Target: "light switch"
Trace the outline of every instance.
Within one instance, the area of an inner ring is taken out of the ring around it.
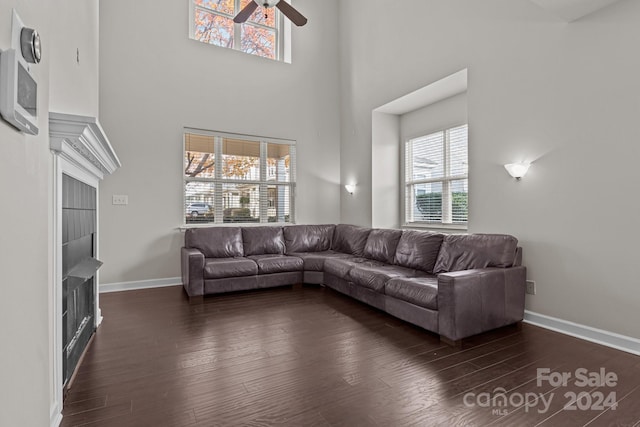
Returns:
[[[115,205],[128,205],[128,196],[126,195],[113,195],[112,198],[112,204]]]

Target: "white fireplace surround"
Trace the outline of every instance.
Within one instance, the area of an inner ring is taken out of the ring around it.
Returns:
[[[50,148],[53,154],[52,199],[53,203],[51,228],[52,232],[52,261],[53,287],[50,299],[53,305],[50,311],[50,355],[51,389],[50,426],[58,426],[62,418],[63,393],[62,328],[62,175],[66,174],[95,188],[98,201],[99,182],[121,166],[120,162],[97,118],[50,112],[49,119]],[[95,317],[97,327],[102,319],[99,304],[99,272],[94,281],[95,291]],[[98,203],[96,200],[96,221],[99,225]],[[99,260],[98,244],[96,240],[95,254]]]

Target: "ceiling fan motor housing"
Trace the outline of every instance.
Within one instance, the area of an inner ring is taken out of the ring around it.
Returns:
[[[280,0],[253,0],[261,6],[268,8],[274,7]]]

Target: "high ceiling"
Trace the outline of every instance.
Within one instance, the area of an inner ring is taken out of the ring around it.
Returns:
[[[572,22],[596,11],[622,0],[531,0],[531,1],[567,22]]]

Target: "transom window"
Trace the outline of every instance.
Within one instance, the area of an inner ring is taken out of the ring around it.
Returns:
[[[190,37],[196,40],[218,46],[230,48],[251,54],[272,59],[282,60],[282,44],[281,29],[283,25],[281,14],[275,7],[267,9],[259,7],[244,24],[237,24],[233,22],[233,17],[243,9],[251,0],[190,0]]]
[[[203,223],[265,223],[269,222],[294,223],[295,173],[295,141],[272,139],[225,133],[190,130],[186,130],[184,136],[184,211],[186,224]]]
[[[406,224],[443,225],[452,225],[462,227],[466,227],[468,220],[468,125],[461,126],[448,129],[406,141],[404,149],[405,171],[404,189],[405,199],[405,220]]]

